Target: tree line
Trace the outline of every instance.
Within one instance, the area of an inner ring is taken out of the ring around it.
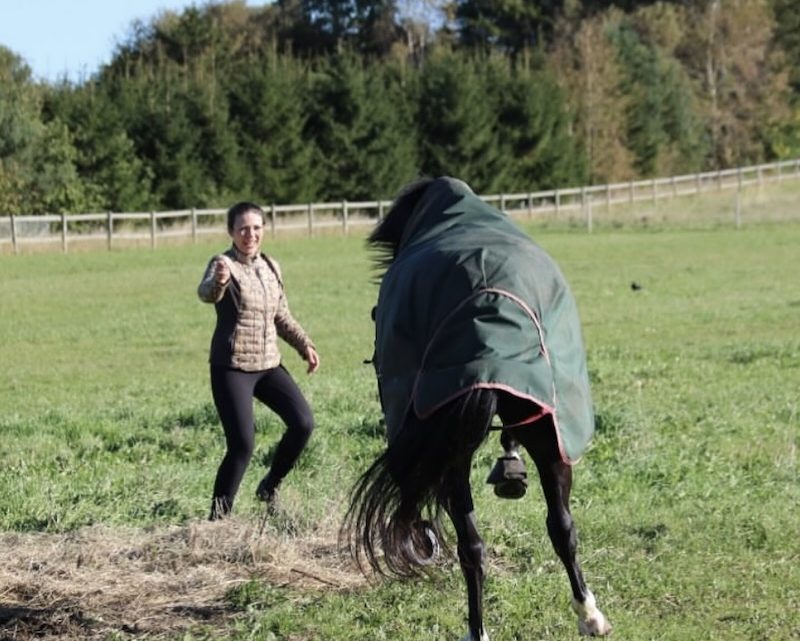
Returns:
[[[800,18],[792,0],[715,0],[642,2],[633,0],[284,0],[254,8],[239,0],[198,5],[133,23],[108,64],[86,79],[42,83],[18,55],[0,45],[0,214],[170,210],[192,207],[224,207],[245,197],[266,204],[390,198],[401,185],[420,174],[460,176],[481,193],[526,191],[705,171],[800,156]]]

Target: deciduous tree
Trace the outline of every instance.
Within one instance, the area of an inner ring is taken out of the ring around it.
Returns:
[[[551,68],[564,87],[576,116],[576,125],[587,157],[589,182],[604,183],[626,180],[636,177],[633,154],[630,150],[625,116],[629,108],[630,99],[624,92],[624,71],[618,59],[616,50],[610,38],[610,32],[620,21],[621,13],[611,12],[581,22],[576,32],[572,31],[574,24],[561,23],[558,37],[549,57]]]
[[[706,125],[711,141],[711,164],[715,167],[728,167],[765,160],[766,151],[763,141],[766,131],[791,117],[788,111],[788,71],[780,54],[771,45],[776,26],[767,0],[705,0],[689,5],[686,32],[677,53],[697,84],[704,108]]]

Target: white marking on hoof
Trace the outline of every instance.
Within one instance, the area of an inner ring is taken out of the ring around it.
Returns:
[[[580,634],[584,636],[605,636],[611,633],[612,627],[601,611],[597,607],[594,595],[589,591],[587,591],[587,596],[584,602],[582,603],[573,598],[572,603],[572,608],[578,616],[578,629]]]
[[[466,636],[460,641],[490,641],[488,634],[483,628],[478,638],[474,637],[471,632],[468,632]]]

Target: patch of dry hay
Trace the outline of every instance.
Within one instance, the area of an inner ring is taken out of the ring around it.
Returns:
[[[222,628],[237,614],[225,603],[224,594],[238,584],[257,579],[303,591],[348,589],[365,582],[348,556],[339,551],[333,525],[293,534],[291,524],[233,518],[215,522],[198,521],[182,526],[136,529],[90,527],[66,534],[0,534],[0,641],[34,639],[100,639],[115,631],[154,638],[184,629],[199,622]]]

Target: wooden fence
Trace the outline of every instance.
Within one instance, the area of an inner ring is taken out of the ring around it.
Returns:
[[[654,203],[666,198],[696,195],[714,190],[734,189],[800,177],[800,159],[727,170],[595,186],[482,196],[483,200],[513,215],[541,216],[566,214],[578,219],[590,232],[601,206],[609,211],[616,205],[648,201]],[[190,238],[194,242],[203,235],[224,233],[226,209],[190,209],[177,211],[155,212],[0,216],[0,253],[10,248],[15,254],[26,244],[60,245],[62,252],[79,243],[103,244],[109,249],[120,243],[133,241],[154,246],[170,238]],[[274,237],[277,233],[293,231],[312,235],[327,230],[339,230],[346,235],[352,227],[375,225],[392,201],[375,201],[353,202],[343,201],[297,205],[272,205],[267,209],[269,233]]]

